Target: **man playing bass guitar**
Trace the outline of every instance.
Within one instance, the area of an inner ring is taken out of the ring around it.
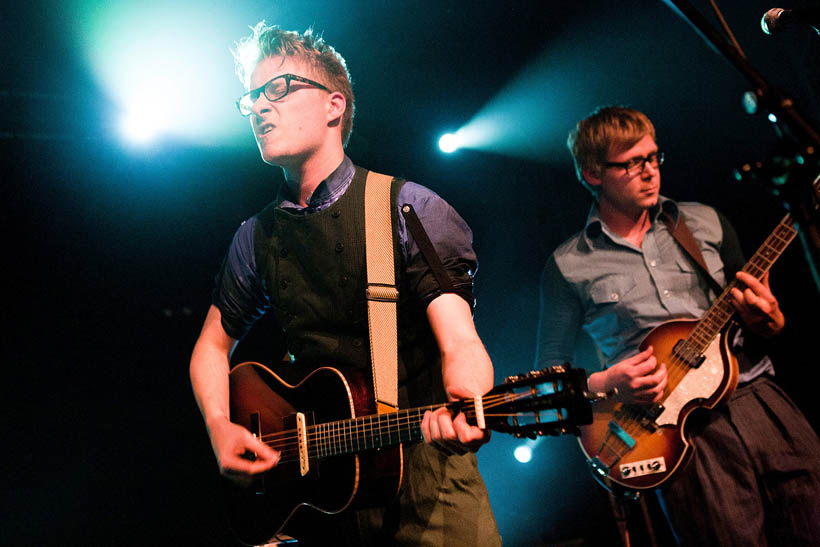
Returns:
[[[658,149],[653,125],[644,113],[624,107],[602,107],[578,123],[567,139],[579,179],[595,198],[584,229],[557,248],[542,273],[537,362],[541,366],[572,360],[577,335],[583,329],[609,366],[589,376],[590,389],[605,392],[617,389],[619,402],[600,422],[601,437],[581,444],[595,471],[629,487],[662,486],[661,491],[675,535],[683,545],[817,545],[820,541],[820,442],[800,411],[772,380],[773,364],[761,349],[764,340],[781,332],[786,321],[769,286],[767,268],[756,277],[744,266],[736,236],[726,219],[712,208],[698,203],[678,203],[659,194],[663,153]],[[727,309],[739,319],[743,329],[721,329],[708,354],[698,351],[685,358],[685,334],[668,341],[656,335],[672,319],[699,320],[720,297],[725,299]],[[709,273],[708,278],[674,234],[684,222]],[[682,450],[653,449],[636,460],[635,453],[668,439]],[[690,401],[707,403],[714,410],[687,414]],[[698,384],[712,381],[708,376],[717,376],[709,392],[697,392]],[[693,392],[691,400],[679,396],[685,387]],[[685,419],[688,445],[680,441]],[[717,287],[734,284],[724,295]]]

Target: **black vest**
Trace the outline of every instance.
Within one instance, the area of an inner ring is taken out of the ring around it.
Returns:
[[[254,249],[259,270],[263,272],[265,287],[273,312],[285,331],[288,350],[299,364],[356,368],[367,372],[371,370],[367,319],[364,211],[364,193],[367,170],[356,167],[354,178],[345,193],[327,209],[311,214],[301,214],[277,208],[275,202],[259,213],[254,236]],[[428,323],[424,306],[408,287],[397,227],[397,198],[404,181],[394,178],[391,188],[391,218],[393,226],[395,273],[400,295],[398,307],[399,369],[399,404],[403,407],[436,403],[445,400],[441,384],[440,355]]]

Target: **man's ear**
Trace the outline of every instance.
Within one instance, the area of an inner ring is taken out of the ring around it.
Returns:
[[[582,174],[586,182],[591,186],[599,186],[601,183],[601,169],[597,166],[592,167],[586,167],[582,168]]]
[[[329,94],[328,109],[328,121],[339,120],[340,123],[347,106],[345,96],[340,92],[333,92]]]

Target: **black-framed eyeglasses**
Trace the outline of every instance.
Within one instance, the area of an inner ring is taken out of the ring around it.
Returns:
[[[252,113],[252,108],[259,96],[263,93],[267,99],[272,102],[279,100],[286,96],[290,91],[291,81],[296,81],[308,84],[318,88],[329,92],[330,90],[320,83],[294,74],[287,73],[273,78],[263,85],[244,94],[236,101],[236,105],[241,115],[247,117]]]
[[[643,157],[634,158],[624,162],[606,162],[602,165],[606,167],[617,168],[623,168],[628,175],[634,175],[643,172],[644,168],[647,163],[651,164],[655,169],[664,163],[665,156],[663,152],[656,152]]]

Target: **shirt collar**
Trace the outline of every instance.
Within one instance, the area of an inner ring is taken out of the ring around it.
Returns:
[[[278,206],[282,208],[302,211],[307,213],[320,211],[332,205],[347,190],[354,176],[355,168],[351,159],[345,155],[340,165],[325,179],[319,184],[311,195],[305,207],[293,202],[288,198],[287,187],[283,184],[280,188],[277,197]]]
[[[600,215],[597,201],[594,201],[590,209],[583,232],[583,238],[587,246],[591,249],[593,246],[593,241],[599,237],[604,231],[604,225]],[[668,213],[676,224],[679,214],[679,209],[677,203],[673,200],[659,195],[658,203],[649,210],[650,216],[654,224],[662,212]]]

